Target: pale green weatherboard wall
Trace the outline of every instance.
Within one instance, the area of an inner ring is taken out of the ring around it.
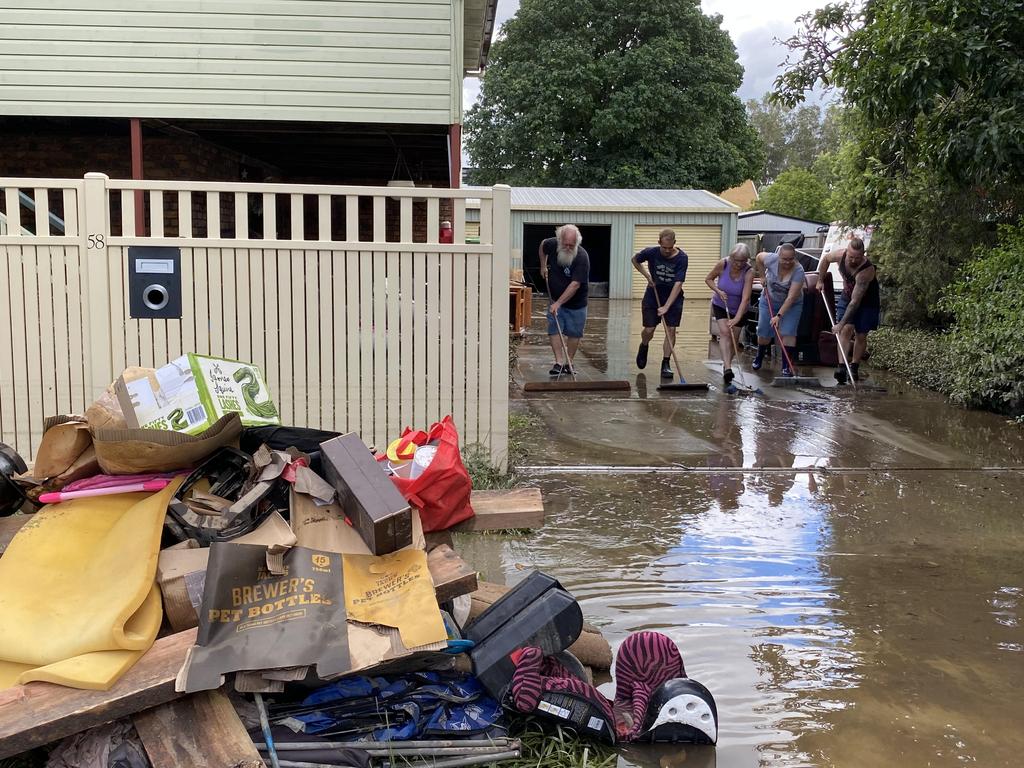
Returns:
[[[38,116],[104,116],[154,118],[201,118],[438,124],[460,123],[463,43],[462,18],[463,0],[391,0],[382,3],[369,0],[176,0],[169,2],[147,0],[0,0],[0,114]]]
[[[737,217],[735,212],[711,213],[672,213],[553,211],[522,211],[512,210],[511,215],[511,246],[513,250],[512,269],[522,269],[521,255],[524,224],[554,224],[573,223],[579,225],[611,225],[611,259],[609,279],[609,298],[630,298],[633,270],[630,260],[633,254],[633,239],[635,225],[642,224],[671,226],[692,225],[713,225],[722,226],[722,257],[726,258],[729,250],[736,241]],[[468,209],[467,218],[479,217],[479,210]]]

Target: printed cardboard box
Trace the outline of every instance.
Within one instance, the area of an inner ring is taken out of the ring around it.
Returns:
[[[122,376],[115,383],[115,392],[129,428],[157,429],[181,432],[192,435],[200,434],[227,413],[238,412],[244,426],[264,426],[281,424],[278,411],[272,400],[264,378],[257,367],[247,363],[189,353],[156,370],[151,376],[130,380]]]

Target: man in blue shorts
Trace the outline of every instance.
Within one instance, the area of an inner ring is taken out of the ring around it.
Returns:
[[[823,279],[830,263],[837,263],[843,282],[843,290],[836,303],[836,324],[832,330],[849,357],[851,370],[855,380],[860,380],[859,365],[866,351],[868,333],[878,328],[880,317],[880,295],[875,266],[867,259],[862,238],[852,237],[846,248],[829,252],[820,259],[818,267],[818,290],[824,290]],[[847,383],[847,373],[844,365],[840,364],[834,376],[841,385]],[[851,335],[854,339],[851,357],[849,346]]]
[[[547,315],[549,341],[556,361],[549,372],[552,377],[571,372],[574,358],[584,331],[587,315],[588,291],[590,263],[587,251],[581,247],[582,238],[577,226],[569,224],[557,228],[555,237],[546,239],[541,243],[539,250],[541,273],[546,282],[551,301]],[[568,355],[566,360],[558,328],[564,336]]]
[[[649,344],[663,317],[667,326],[660,377],[666,379],[673,378],[670,360],[676,337],[676,330],[681,323],[684,299],[682,288],[688,265],[688,256],[683,250],[675,246],[676,236],[672,229],[663,229],[659,235],[658,245],[643,249],[632,257],[632,264],[647,280],[648,286],[642,301],[642,334],[636,361],[638,368],[645,369],[647,362]]]

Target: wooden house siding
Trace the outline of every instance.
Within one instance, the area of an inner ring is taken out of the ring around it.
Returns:
[[[463,45],[461,0],[260,0],[244,3],[233,0],[179,0],[172,4],[143,0],[64,0],[55,6],[51,0],[0,0],[0,114],[38,116],[286,120],[448,125],[461,120],[461,88]]]

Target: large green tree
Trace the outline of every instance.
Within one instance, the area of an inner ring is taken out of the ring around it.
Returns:
[[[507,183],[519,185],[650,188],[698,187],[719,191],[753,177],[762,164],[760,144],[735,93],[743,79],[733,42],[720,26],[721,18],[703,15],[698,0],[523,0],[515,17],[503,25],[501,38],[492,47],[489,65],[482,80],[480,99],[465,120],[466,148],[478,183]]]
[[[761,209],[774,213],[824,222],[831,220],[827,205],[828,192],[823,182],[810,170],[803,168],[791,168],[782,172],[775,181],[761,192],[757,205]]]
[[[799,32],[786,43],[791,51],[788,69],[776,82],[775,96],[782,105],[795,106],[809,90],[823,84],[842,93],[847,141],[828,167],[836,174],[832,197],[840,216],[859,223],[874,222],[880,226],[872,245],[872,258],[880,263],[890,319],[905,324],[942,324],[951,317],[937,303],[943,291],[977,247],[994,244],[997,223],[1014,222],[1024,209],[1024,69],[1021,65],[1024,42],[1024,0],[867,0],[832,3],[805,17]]]
[[[765,148],[765,162],[762,173],[756,178],[760,185],[769,185],[784,171],[791,168],[811,168],[819,155],[839,148],[835,127],[836,106],[829,106],[823,119],[821,107],[813,105],[802,105],[791,108],[781,103],[770,94],[766,94],[759,100],[749,100],[746,104],[747,113]]]

